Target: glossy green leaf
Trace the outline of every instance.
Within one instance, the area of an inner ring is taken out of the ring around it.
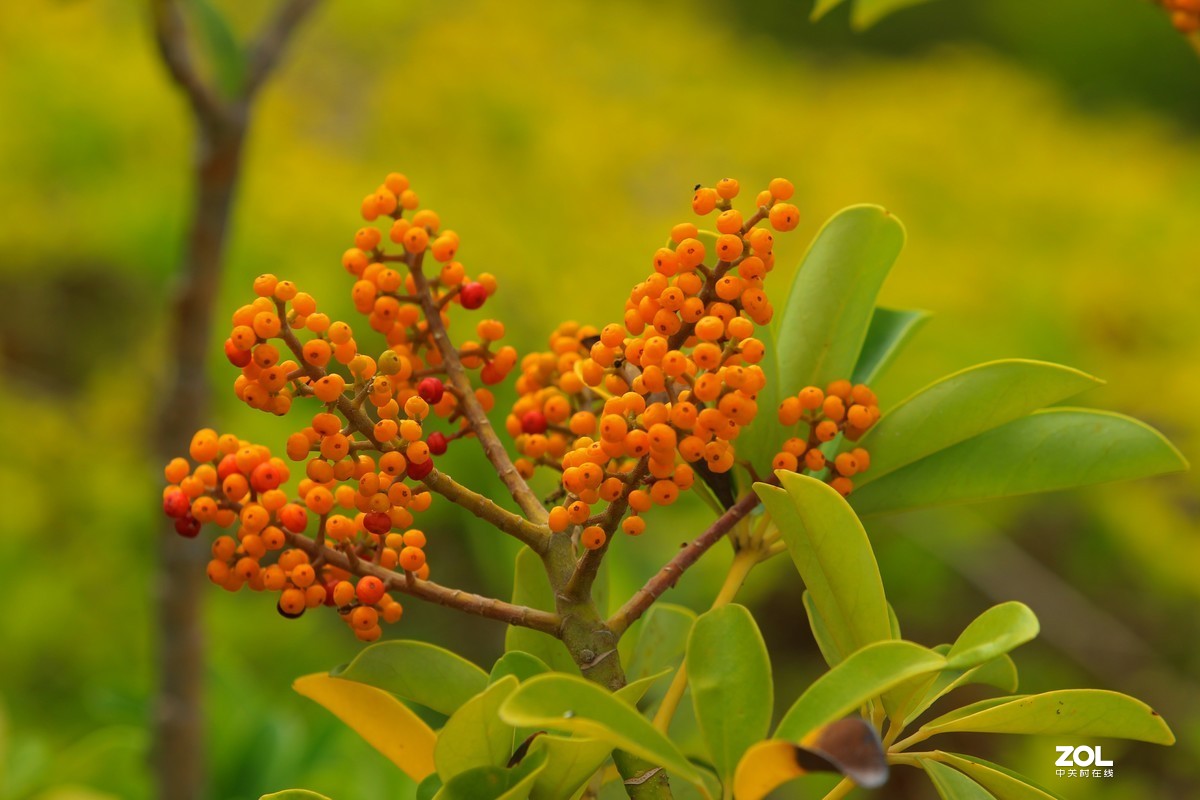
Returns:
[[[1024,603],[1009,601],[992,607],[981,614],[966,627],[946,654],[947,665],[956,669],[970,668],[1008,652],[1036,637],[1039,631],[1039,625],[1036,615]]]
[[[844,498],[822,481],[794,473],[780,471],[781,488],[757,483],[755,489],[780,530],[788,550],[811,596],[811,604],[818,611],[827,634],[828,644],[839,661],[865,645],[891,638],[889,613],[875,557],[865,530]]]
[[[259,800],[331,800],[326,796],[309,790],[301,789],[289,789],[273,793],[261,795]]]
[[[806,589],[802,596],[802,600],[812,633],[824,660],[831,667],[836,666],[842,659],[842,654],[838,649],[829,632],[828,626],[813,603],[811,592]]]
[[[545,673],[550,671],[550,667],[544,662],[532,654],[517,650],[512,650],[502,655],[494,664],[488,679],[491,684],[508,675],[512,675],[522,682],[536,675]]]
[[[1023,776],[1006,768],[976,757],[936,751],[936,759],[961,771],[992,793],[997,800],[1063,800],[1060,796],[1039,786]]]
[[[232,97],[241,90],[245,71],[245,55],[224,14],[211,0],[191,0],[191,4],[195,11],[195,20],[206,55],[211,63],[216,82],[225,97]]]
[[[842,210],[823,225],[804,258],[791,287],[787,303],[781,311],[776,332],[778,372],[783,396],[795,393],[808,384],[822,385],[851,375],[865,341],[875,307],[876,296],[904,244],[905,232],[899,221],[880,206],[858,205]]]
[[[500,707],[500,717],[509,724],[526,727],[542,727],[598,739],[643,758],[694,784],[700,780],[699,776],[673,742],[657,730],[633,707],[596,685],[581,678],[561,673],[552,673],[534,677],[520,686]]]
[[[414,712],[389,693],[368,685],[331,676],[324,672],[297,678],[293,685],[294,690],[326,708],[413,779],[419,781],[434,771],[434,732]]]
[[[629,683],[614,692],[615,696],[635,708],[650,688],[667,676],[673,673],[673,669],[667,668],[655,674],[643,677]]]
[[[451,651],[424,642],[407,640],[395,640],[376,643],[364,649],[347,665],[330,673],[337,677],[371,685],[444,714],[451,714],[487,686],[488,676],[482,669]],[[432,681],[429,676],[438,676]]]
[[[435,796],[435,800],[525,800],[530,797],[534,785],[545,764],[546,754],[531,755],[514,767],[480,766],[461,773],[448,780]]]
[[[982,732],[1039,735],[1063,735],[1122,738],[1166,745],[1174,744],[1175,737],[1162,718],[1151,708],[1137,699],[1119,693],[1102,690],[1077,689],[1056,691],[1013,699],[986,707],[969,707],[938,718],[921,727],[918,731],[929,735],[951,732]]]
[[[749,746],[767,737],[773,708],[773,687],[769,657],[763,638],[750,612],[742,605],[730,604],[709,611],[698,618],[688,640],[686,660],[693,705],[698,723],[717,773],[723,783],[729,784],[740,759]]]
[[[921,684],[924,694],[918,700],[915,694],[907,709],[897,713],[903,715],[903,724],[908,725],[923,713],[938,700],[956,689],[966,685],[977,684],[992,686],[1010,694],[1018,689],[1018,674],[1015,662],[1007,655],[1001,655],[979,665],[966,669],[946,669],[934,676],[932,681],[925,681]]]
[[[898,220],[879,206],[861,205],[844,208],[825,223],[810,246],[794,278],[786,304],[778,311],[774,325],[758,334],[766,346],[767,357],[760,363],[768,381],[758,398],[759,408],[765,410],[739,439],[738,454],[765,470],[782,441],[795,433],[779,423],[776,410],[780,401],[810,384],[824,385],[835,379],[849,377],[858,362],[875,309],[875,300],[879,289],[903,245],[905,232]]]
[[[973,780],[964,774],[950,767],[933,760],[921,758],[918,762],[925,771],[942,800],[995,800],[993,795]]]
[[[550,611],[555,611],[554,596],[540,558],[537,554],[528,548],[522,548],[517,555],[512,600],[514,604]],[[579,670],[564,644],[553,636],[521,626],[509,626],[506,631],[505,642],[506,651],[520,650],[535,656],[554,670],[579,675]]]
[[[448,720],[438,736],[434,752],[434,759],[439,776],[449,784],[451,777],[478,767],[506,765],[514,750],[515,729],[501,720],[498,713],[502,703],[517,689],[518,681],[515,676],[506,676],[487,688],[456,711]]]
[[[627,658],[628,668],[626,672],[628,679],[635,680],[659,672],[664,669],[677,666],[683,658],[689,634],[696,619],[696,613],[685,607],[667,603],[655,603],[645,615],[636,639],[631,638]]]
[[[420,782],[416,790],[415,800],[432,800],[441,789],[443,785],[441,778],[434,772],[424,780]]]
[[[559,800],[573,797],[607,760],[613,748],[611,743],[588,738],[546,733],[537,737],[531,745],[530,757],[543,750],[547,756],[545,766],[536,779],[530,795],[531,800]]]
[[[897,469],[941,450],[1066,399],[1097,385],[1100,381],[1080,371],[1048,362],[1010,359],[980,364],[945,377],[922,389],[887,411],[877,424],[861,438],[860,444],[871,453],[871,467],[855,482],[861,487]]]
[[[849,502],[861,516],[935,505],[982,500],[1149,476],[1186,469],[1187,461],[1158,431],[1135,419],[1112,413],[1072,408],[1058,408],[1038,411],[929,456],[855,489]]]
[[[871,644],[853,653],[811,684],[784,716],[773,736],[798,743],[810,732],[854,711],[871,699],[906,680],[922,674],[931,674],[944,668],[946,664],[944,657],[924,647],[902,640],[889,640]]]
[[[908,342],[930,317],[930,313],[919,310],[904,310],[875,307],[868,330],[851,379],[855,383],[871,384],[884,373]]]

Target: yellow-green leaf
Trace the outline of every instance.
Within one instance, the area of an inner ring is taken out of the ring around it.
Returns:
[[[447,715],[451,714],[487,686],[488,676],[482,669],[453,652],[425,642],[406,640],[392,640],[374,644],[364,649],[345,667],[331,672],[334,676],[371,685]],[[432,681],[429,676],[438,676]]]
[[[891,627],[887,603],[874,554],[864,529],[845,499],[825,483],[806,476],[780,471],[781,488],[757,483],[755,489],[778,527],[789,552],[810,594],[812,607],[818,612],[828,637],[828,645],[839,660],[866,645],[891,638]]]
[[[483,766],[505,766],[513,753],[515,729],[499,719],[498,711],[502,703],[518,686],[518,679],[511,675],[502,678],[468,701],[449,718],[438,736],[434,751],[434,759],[438,774],[445,783],[458,774]],[[426,676],[431,680],[436,680],[436,676]]]
[[[325,707],[413,779],[418,782],[435,771],[433,753],[435,741],[434,731],[410,709],[388,692],[368,685],[331,676],[324,672],[298,678],[293,684],[295,691]]]
[[[511,726],[540,727],[576,734],[603,741],[665,768],[669,773],[700,786],[700,776],[672,741],[656,729],[630,705],[596,685],[581,678],[561,673],[552,673],[534,677],[521,685],[500,707],[500,717]]]
[[[934,758],[963,772],[989,791],[999,800],[1063,800],[1060,796],[1033,783],[1027,778],[1002,766],[971,756],[935,751]]]
[[[905,310],[876,307],[871,318],[868,330],[851,379],[855,383],[870,384],[883,374],[903,348],[930,317],[930,313],[920,310]]]
[[[922,389],[887,411],[877,424],[861,438],[860,444],[871,453],[870,469],[856,479],[859,488],[905,465],[1075,395],[1100,383],[1097,379],[1080,371],[1052,363],[1031,360],[1007,359],[980,364],[947,376]]]
[[[850,496],[851,506],[861,515],[1011,496],[1149,476],[1186,469],[1187,461],[1160,433],[1144,423],[1119,414],[1075,408],[1056,408],[1038,411],[940,451],[857,488]]]
[[[925,771],[936,790],[941,800],[996,800],[993,795],[969,777],[951,767],[929,759],[921,758],[917,761]]]
[[[1102,690],[1077,689],[1056,691],[1027,696],[985,706],[978,704],[935,719],[920,728],[919,733],[930,735],[952,732],[981,732],[1038,735],[1108,737],[1129,739],[1165,745],[1174,744],[1175,737],[1160,715],[1141,701],[1120,693]]]

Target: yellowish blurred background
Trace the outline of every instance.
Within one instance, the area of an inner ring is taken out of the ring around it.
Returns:
[[[339,257],[357,226],[358,201],[392,169],[407,172],[424,201],[461,235],[467,268],[497,273],[502,287],[489,306],[522,352],[539,346],[564,314],[592,324],[619,319],[624,297],[673,223],[688,219],[692,185],[731,175],[753,188],[780,174],[794,180],[805,222],[779,245],[781,270],[793,269],[822,220],[851,202],[882,203],[906,223],[910,240],[881,301],[936,314],[878,390],[885,408],[943,373],[998,356],[1064,361],[1109,381],[1080,400],[1150,420],[1197,461],[1200,335],[1200,63],[1152,4],[1134,0],[936,2],[897,14],[864,35],[851,34],[842,12],[811,25],[806,0],[570,3],[363,0],[322,6],[300,33],[256,110],[222,284],[210,369],[220,388],[213,426],[280,445],[289,425],[238,406],[219,345],[225,321],[263,270],[291,278],[331,308],[352,314]],[[153,797],[147,758],[153,674],[153,573],[161,475],[147,444],[166,370],[165,315],[189,203],[190,128],[185,106],[156,59],[143,6],[118,0],[9,2],[0,16],[0,450],[0,547],[7,603],[0,617],[0,800],[88,800]],[[872,525],[888,590],[910,637],[931,645],[949,638],[992,600],[1030,597],[1048,636],[1017,654],[1026,690],[1089,684],[1139,694],[1164,714],[1181,740],[1174,749],[1116,745],[1117,778],[1076,788],[1053,776],[1054,749],[1043,742],[979,740],[972,748],[1038,778],[1070,798],[1200,797],[1198,478],[1187,475],[983,507],[971,517],[914,517]],[[209,797],[227,800],[301,784],[338,798],[409,797],[412,789],[371,749],[288,688],[292,678],[348,660],[357,644],[333,619],[282,620],[262,597],[207,594]],[[795,574],[782,562],[763,572],[749,594],[774,652],[781,698],[789,699],[819,670],[805,633]],[[512,577],[495,565],[510,546],[444,509],[436,518],[438,578],[504,595]],[[502,630],[411,604],[397,635],[429,638],[486,663],[499,652]],[[614,593],[638,583],[679,544],[667,535],[615,554]],[[702,604],[721,564],[690,574],[672,600]],[[223,2],[238,33],[253,31],[267,4]],[[927,527],[962,523],[956,555],[936,554]],[[990,535],[967,527],[998,529],[1029,561],[997,561]],[[480,464],[458,452],[449,471],[488,486]],[[889,797],[930,797],[930,788],[899,773]],[[1128,647],[1114,655],[1096,644],[1119,634]]]

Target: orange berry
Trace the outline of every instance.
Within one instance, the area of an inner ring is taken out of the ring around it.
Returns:
[[[844,497],[849,495],[853,487],[852,481],[846,477],[837,477],[830,481],[830,486],[836,490],[840,494]]]
[[[580,538],[581,543],[587,550],[594,550],[598,549],[604,545],[607,537],[603,529],[599,526],[589,526],[582,531]]]
[[[800,218],[799,210],[793,205],[786,203],[777,203],[771,209],[769,213],[769,219],[772,226],[776,231],[784,232],[793,230],[798,225]]]
[[[816,438],[821,442],[826,442],[830,441],[836,437],[839,429],[836,423],[831,420],[825,420],[817,424],[815,430]]]
[[[805,465],[809,471],[819,471],[825,468],[826,460],[824,455],[818,448],[814,448],[805,453]]]
[[[426,558],[424,552],[421,548],[413,546],[405,546],[400,554],[398,564],[406,571],[414,572],[418,570],[425,564]]]
[[[771,197],[777,200],[782,201],[790,199],[794,192],[794,186],[789,180],[782,178],[775,178],[769,182],[768,187]]]
[[[630,516],[625,519],[622,524],[622,529],[627,535],[634,536],[639,536],[645,531],[646,524],[643,518],[636,516]]]

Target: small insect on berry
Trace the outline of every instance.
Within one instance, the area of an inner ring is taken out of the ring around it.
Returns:
[[[486,300],[488,295],[487,289],[481,282],[469,282],[462,286],[459,296],[462,306],[469,310],[474,310],[480,308]]]

